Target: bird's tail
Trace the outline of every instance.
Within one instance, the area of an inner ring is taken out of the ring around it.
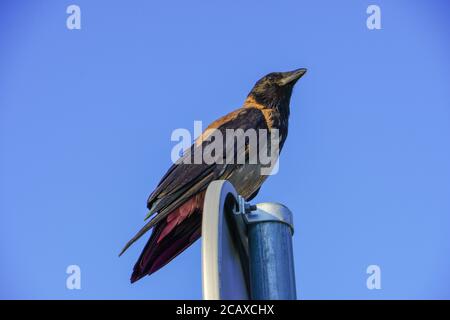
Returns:
[[[154,273],[168,263],[188,247],[200,237],[201,233],[202,214],[204,197],[205,193],[201,192],[188,200],[169,214],[153,228],[152,233],[137,262],[136,261],[131,279],[132,283],[147,275]]]

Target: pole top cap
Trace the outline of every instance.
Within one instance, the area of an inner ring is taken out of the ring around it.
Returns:
[[[279,203],[271,202],[265,202],[263,203],[259,203],[249,212],[245,214],[246,221],[248,224],[266,221],[274,221],[284,223],[290,227],[292,234],[294,233],[293,216],[291,211],[285,206]]]

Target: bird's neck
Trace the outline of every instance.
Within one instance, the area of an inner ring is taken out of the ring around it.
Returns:
[[[256,108],[261,110],[265,118],[268,125],[269,129],[275,128],[279,130],[279,134],[281,139],[280,144],[280,152],[282,148],[287,137],[288,132],[289,108],[289,100],[282,105],[275,106],[268,106],[258,102],[253,96],[249,95],[245,101],[243,105],[244,108]]]
[[[261,103],[257,102],[255,98],[251,95],[249,95],[244,102],[243,107],[247,107],[247,108],[251,107],[259,109],[265,109],[269,108],[269,107]]]
[[[291,99],[287,98],[287,100],[284,99],[275,104],[268,104],[258,101],[254,96],[250,94],[246,99],[243,105],[244,108],[255,108],[260,109],[264,113],[270,114],[272,118],[275,117],[278,121],[282,122],[284,126],[287,126],[290,112],[289,104]],[[277,125],[274,126],[278,127]]]

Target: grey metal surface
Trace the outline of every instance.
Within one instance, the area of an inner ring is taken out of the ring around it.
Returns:
[[[256,210],[248,211],[245,217],[247,224],[251,224],[255,223],[272,221],[279,222],[287,224],[290,228],[293,234],[294,230],[293,219],[291,211],[285,206],[278,203],[267,202],[263,203],[259,203],[255,206],[251,206]]]
[[[239,196],[230,182],[222,180],[211,183],[206,192],[203,214],[202,229],[202,267],[203,299],[250,299],[263,300],[296,299],[296,293],[292,244],[293,222],[291,211],[283,205],[276,203],[262,203],[252,206]]]
[[[257,204],[257,210],[251,212],[248,216],[252,216],[251,222],[248,226],[248,239],[250,259],[250,281],[251,285],[252,299],[257,300],[292,300],[296,299],[296,291],[294,265],[292,243],[292,236],[293,228],[291,211],[280,204],[268,203]]]
[[[231,183],[227,181],[222,180],[212,182],[209,186],[206,192],[203,214],[202,227],[202,276],[203,298],[207,300],[232,299],[244,300],[249,298],[244,271],[242,267],[241,257],[236,246],[236,239],[233,239],[228,220],[226,216],[228,214],[225,208],[228,201],[236,201],[237,197],[237,193]]]

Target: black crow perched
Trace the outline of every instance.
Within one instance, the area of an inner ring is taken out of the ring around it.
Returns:
[[[213,142],[212,136],[215,129],[225,137],[228,129],[240,129],[244,132],[250,129],[268,131],[268,139],[273,136],[276,129],[279,140],[278,150],[281,151],[288,133],[288,123],[290,111],[290,100],[293,88],[298,79],[304,75],[307,70],[303,68],[288,72],[277,72],[268,74],[258,81],[250,92],[242,107],[213,122],[179,160],[166,173],[148,199],[147,205],[151,219],[126,245],[121,254],[132,244],[149,230],[153,228],[152,233],[135,266],[130,282],[134,282],[146,275],[150,275],[165,265],[183,251],[200,237],[204,197],[206,189],[212,181],[221,179],[228,180],[233,184],[239,194],[247,200],[251,200],[258,192],[267,175],[260,174],[262,165],[259,158],[256,163],[249,162],[227,161],[224,156],[231,156],[234,161],[240,156],[245,155],[245,159],[250,160],[250,150],[249,141],[239,148],[234,140],[231,144],[224,140],[224,153],[216,155],[213,163],[208,162],[192,163],[192,156],[197,152],[203,153]],[[258,148],[262,141],[257,140]]]

